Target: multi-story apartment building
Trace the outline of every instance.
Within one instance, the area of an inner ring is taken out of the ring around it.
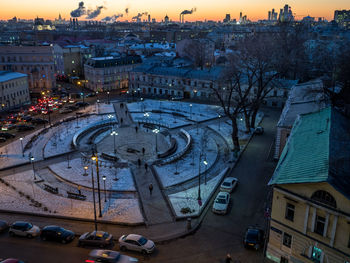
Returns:
[[[22,73],[7,71],[0,71],[0,94],[1,110],[7,110],[15,107],[19,107],[26,103],[30,103],[30,99],[28,86],[27,75]]]
[[[48,94],[55,86],[56,81],[55,78],[55,72],[54,55],[53,46],[49,45],[44,46],[0,46],[0,70],[10,70],[26,74],[28,75],[28,82],[30,93],[33,95]]]
[[[273,195],[269,234],[266,256],[272,261],[284,263],[288,262],[299,263],[311,262],[328,263],[343,263],[350,262],[350,120],[341,113],[330,107],[319,111],[302,115],[296,120],[288,140],[269,185],[273,185]]]
[[[129,90],[131,94],[144,94],[168,97],[177,97],[192,98],[204,100],[217,100],[213,92],[213,88],[217,88],[219,84],[218,81],[222,72],[222,67],[213,67],[209,69],[202,70],[198,69],[186,68],[168,67],[160,65],[149,65],[145,64],[136,68],[130,72],[130,81]]]
[[[119,57],[97,57],[88,59],[84,67],[86,83],[86,87],[92,90],[97,91],[123,90],[129,88],[129,72],[133,70],[136,66],[140,64],[142,61],[140,56],[133,56],[125,54]]]
[[[296,119],[300,114],[304,114],[312,112],[317,111],[327,106],[327,101],[325,95],[323,91],[324,87],[322,79],[317,79],[307,82],[303,83],[293,86],[290,92],[277,125],[277,129],[275,145],[275,149],[274,158],[277,159],[279,158],[283,150],[287,140],[291,132],[293,124]]]

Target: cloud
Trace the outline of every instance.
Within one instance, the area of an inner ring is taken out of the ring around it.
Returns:
[[[84,3],[82,0],[80,3],[79,1],[79,5],[78,8],[72,11],[71,11],[70,15],[72,16],[70,17],[79,17],[85,14],[86,12],[84,5]]]

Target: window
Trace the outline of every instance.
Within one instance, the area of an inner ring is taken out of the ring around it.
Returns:
[[[317,215],[316,217],[315,226],[314,232],[318,234],[323,235],[324,230],[325,226],[325,218]]]
[[[295,206],[293,204],[287,203],[286,206],[285,218],[288,220],[293,221],[294,221]]]
[[[292,236],[286,233],[284,233],[283,236],[283,245],[289,248],[291,248]]]
[[[321,249],[314,246],[312,250],[312,252],[311,259],[315,262],[320,263],[321,261],[322,251]]]
[[[288,263],[288,259],[282,256],[280,262],[281,263]]]

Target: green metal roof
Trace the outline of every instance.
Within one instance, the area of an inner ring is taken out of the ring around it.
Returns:
[[[282,153],[273,176],[268,184],[310,183],[311,182],[323,182],[328,180],[329,160],[330,149],[329,144],[330,140],[331,108],[327,108],[320,111],[303,115],[296,119],[288,141]]]

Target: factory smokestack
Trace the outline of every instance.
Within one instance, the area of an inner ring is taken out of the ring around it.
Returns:
[[[184,15],[191,14],[195,12],[196,12],[196,7],[195,7],[190,10],[183,10],[180,14],[180,23],[184,23]]]

